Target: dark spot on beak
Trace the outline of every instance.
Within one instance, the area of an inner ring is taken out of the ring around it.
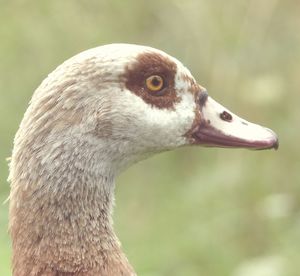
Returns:
[[[220,114],[220,118],[225,121],[230,122],[232,121],[232,115],[226,111],[224,111]]]

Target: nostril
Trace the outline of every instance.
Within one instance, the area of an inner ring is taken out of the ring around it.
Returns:
[[[225,121],[230,122],[232,121],[232,115],[226,111],[224,111],[220,114],[220,118]]]

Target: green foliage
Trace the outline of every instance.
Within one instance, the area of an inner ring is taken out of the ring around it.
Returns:
[[[45,76],[67,58],[85,49],[112,42],[123,42],[143,44],[162,49],[176,57],[189,67],[200,84],[207,87],[213,97],[241,116],[272,128],[279,134],[281,146],[278,152],[270,151],[255,152],[239,150],[189,148],[162,154],[132,167],[118,179],[115,215],[115,226],[128,257],[140,275],[180,275],[288,276],[299,275],[300,226],[299,221],[300,203],[299,145],[300,134],[299,125],[300,112],[299,105],[299,65],[300,53],[299,48],[300,36],[299,5],[294,1],[253,0],[213,1],[198,0],[146,1],[133,0],[127,1],[69,1],[43,1],[1,0],[0,16],[0,201],[4,201],[9,193],[9,185],[6,180],[8,172],[6,158],[10,156],[14,135],[33,92]],[[10,275],[10,244],[7,232],[8,203],[0,206],[0,276]]]

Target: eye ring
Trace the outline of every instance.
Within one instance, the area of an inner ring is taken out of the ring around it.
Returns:
[[[149,91],[153,92],[157,92],[161,90],[164,86],[164,80],[161,76],[157,75],[152,75],[146,79],[146,86]]]

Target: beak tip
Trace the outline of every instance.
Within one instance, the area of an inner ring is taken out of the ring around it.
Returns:
[[[272,134],[272,138],[270,142],[270,149],[278,150],[279,146],[279,141],[278,137],[276,133],[270,129],[266,128],[266,130]]]
[[[262,139],[261,142],[263,143],[258,142],[256,149],[259,150],[271,149],[278,150],[279,146],[279,140],[277,135],[276,134],[276,133],[269,129],[265,128],[270,134],[271,132],[271,136],[269,136],[269,138],[264,140],[264,143]]]
[[[275,140],[274,140],[272,148],[273,146],[274,150],[278,150],[279,146],[279,141],[277,136],[275,136]]]

